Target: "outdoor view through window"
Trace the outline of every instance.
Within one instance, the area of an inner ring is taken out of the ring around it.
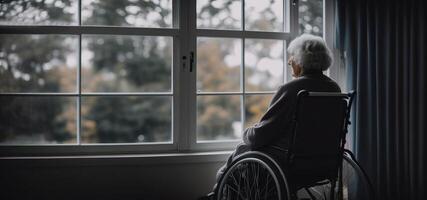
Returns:
[[[286,40],[268,39],[209,37],[197,37],[197,140],[202,141],[240,139],[244,129],[256,123],[267,109],[275,90],[290,78],[286,75]],[[266,32],[285,32],[285,25],[290,20],[286,12],[286,4],[290,1],[276,0],[197,0],[197,28],[202,29],[228,31],[249,31]],[[308,33],[323,36],[323,0],[301,0],[299,4],[299,33]]]
[[[40,144],[146,143],[173,142],[175,121],[173,112],[175,92],[173,88],[175,81],[173,77],[174,63],[174,47],[177,43],[173,30],[177,29],[172,0],[81,0],[17,0],[1,2],[0,7],[0,28],[14,26],[29,27],[28,33],[0,33],[0,145]],[[240,139],[243,129],[258,121],[267,108],[271,98],[277,88],[289,80],[286,65],[286,41],[274,38],[218,37],[195,35],[196,45],[196,92],[197,103],[194,108],[179,112],[196,112],[197,141]],[[265,32],[289,32],[286,28],[289,16],[285,8],[292,3],[286,0],[196,0],[196,29],[203,30],[254,32],[261,35]],[[323,36],[323,0],[299,0],[299,33],[306,32]],[[133,28],[156,29],[163,31],[161,35],[143,34],[118,34],[114,31],[129,27]],[[69,28],[96,27],[106,27],[108,33],[78,33]]]

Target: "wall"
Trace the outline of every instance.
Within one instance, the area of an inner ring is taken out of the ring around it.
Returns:
[[[88,157],[24,158],[0,158],[0,185],[0,199],[75,199],[132,199],[151,200],[174,199],[195,199],[209,192],[215,182],[215,175],[217,170],[224,162],[229,152],[206,154],[189,154],[162,156],[120,156]]]

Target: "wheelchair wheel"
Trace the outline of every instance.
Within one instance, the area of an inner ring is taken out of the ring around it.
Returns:
[[[361,199],[368,200],[372,200],[375,198],[371,184],[358,164],[349,156],[345,155],[343,158],[342,173],[342,189],[339,189],[339,181],[335,182],[337,187],[333,191],[336,200],[354,200]],[[306,188],[302,189],[297,192],[298,199],[328,200],[330,199],[331,186],[330,182],[326,184],[320,185],[314,187]]]
[[[218,184],[216,200],[263,200],[261,199],[270,200],[290,200],[288,186],[283,172],[277,163],[269,156],[260,152],[248,152],[238,157],[224,174]]]

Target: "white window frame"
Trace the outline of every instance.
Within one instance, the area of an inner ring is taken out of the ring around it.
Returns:
[[[173,37],[172,93],[123,93],[117,95],[135,95],[146,96],[161,95],[172,96],[172,142],[145,143],[91,144],[71,144],[51,145],[47,144],[37,145],[0,145],[0,157],[18,155],[22,156],[59,155],[115,154],[142,153],[173,153],[228,150],[232,149],[240,142],[236,140],[228,141],[219,141],[197,142],[196,124],[197,112],[197,91],[196,87],[197,65],[197,37],[222,37],[242,39],[242,67],[243,69],[245,39],[273,39],[284,40],[284,71],[285,81],[290,79],[290,68],[286,67],[287,59],[286,47],[298,34],[299,27],[298,20],[298,0],[284,0],[284,19],[289,15],[290,19],[289,24],[285,24],[284,29],[290,32],[266,32],[258,31],[197,29],[196,0],[173,0],[172,12],[173,16],[173,28],[111,27],[105,26],[91,26],[81,25],[81,0],[79,0],[79,7],[78,26],[0,26],[1,34],[60,34],[79,35],[79,52],[81,52],[81,43],[82,35],[89,34],[122,35],[155,36],[168,36]],[[328,45],[332,48],[334,34],[333,15],[333,0],[324,0],[324,35]],[[330,69],[330,76],[336,80],[342,80],[339,76],[340,72],[336,61]],[[65,93],[60,95],[81,97],[82,96],[80,80],[77,93]],[[190,62],[190,52],[194,52],[193,72],[189,72]],[[241,92],[235,92],[242,97],[246,94],[253,93],[244,91],[244,84]],[[50,95],[55,96],[59,94],[44,94],[26,93],[18,95]],[[244,1],[242,0],[242,25],[244,25]],[[79,79],[81,74],[81,60],[79,56]],[[241,101],[241,105],[243,116],[245,103]],[[78,111],[78,122],[80,122],[80,108]],[[78,125],[78,135],[80,135],[80,125]],[[264,92],[256,92],[253,94],[264,94]],[[265,94],[274,94],[274,92],[268,92]],[[338,54],[335,52],[337,62]],[[80,99],[77,106],[80,107]]]
[[[182,28],[180,22],[180,4],[185,0],[172,0],[172,10],[173,20],[171,28],[124,27],[114,26],[103,26],[83,25],[81,15],[82,10],[81,5],[82,0],[77,0],[78,4],[78,20],[77,25],[64,26],[36,25],[0,25],[0,34],[56,34],[78,36],[78,49],[79,55],[77,83],[77,91],[69,93],[18,93],[14,92],[6,93],[1,93],[2,96],[69,96],[77,98],[77,144],[71,144],[0,144],[0,156],[7,156],[20,155],[18,156],[50,155],[111,154],[137,153],[168,152],[173,152],[177,150],[178,142],[176,135],[180,130],[179,122],[174,121],[181,118],[179,116],[181,102],[179,92],[181,85],[179,80],[181,75],[179,58],[182,51],[179,47],[182,39]],[[96,35],[149,36],[165,36],[173,38],[173,42],[171,76],[171,92],[114,92],[110,93],[100,92],[82,92],[81,80],[81,71],[82,65],[81,61],[82,45],[82,37],[85,35]],[[81,133],[81,106],[81,98],[87,96],[167,96],[171,97],[172,108],[171,135],[171,141],[163,142],[137,143],[99,143],[93,144],[81,143],[80,139]]]
[[[242,50],[241,55],[242,61],[240,79],[241,91],[237,92],[197,92],[196,86],[197,72],[197,67],[193,71],[188,80],[188,84],[190,87],[188,95],[190,97],[189,102],[193,106],[189,107],[190,121],[189,132],[187,132],[188,144],[184,148],[187,150],[201,151],[214,150],[229,150],[235,148],[236,145],[241,142],[241,139],[236,140],[204,141],[197,142],[197,132],[196,127],[197,119],[197,95],[239,95],[241,99],[241,112],[242,126],[244,126],[245,115],[244,111],[245,103],[244,99],[246,94],[264,94],[273,95],[276,91],[266,92],[249,92],[245,91],[244,75],[245,39],[275,39],[284,41],[284,47],[283,51],[284,55],[284,71],[285,81],[290,79],[290,71],[289,67],[286,67],[286,53],[285,44],[289,44],[292,38],[294,38],[298,33],[298,22],[296,17],[298,13],[297,6],[290,6],[290,0],[284,0],[283,7],[284,13],[283,17],[284,29],[286,31],[280,32],[248,31],[244,30],[226,30],[203,29],[197,29],[196,2],[198,0],[190,0],[190,16],[189,20],[190,24],[189,45],[190,43],[189,51],[194,53],[194,57],[197,58],[197,37],[222,38],[220,37],[226,38],[241,39]],[[245,1],[241,0],[241,11],[242,16],[241,25],[243,29],[245,22],[245,8]],[[285,23],[287,17],[290,17],[289,23]],[[196,59],[194,65],[197,66],[197,60]]]

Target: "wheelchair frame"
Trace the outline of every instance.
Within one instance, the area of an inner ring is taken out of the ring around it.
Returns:
[[[272,199],[267,195],[271,195],[267,189],[258,189],[258,191],[251,190],[262,183],[269,185],[268,178],[270,176],[273,177],[276,190],[272,192],[276,198],[273,199],[284,200],[298,199],[295,191],[291,188],[282,167],[270,156],[265,153],[257,151],[249,151],[237,157],[226,171],[219,181],[215,191],[215,199],[219,200],[242,199]],[[313,96],[336,96],[348,99],[348,103],[345,113],[345,120],[341,134],[339,152],[337,160],[340,160],[337,173],[333,180],[317,182],[309,187],[331,183],[330,199],[334,200],[336,195],[335,191],[336,185],[338,181],[338,190],[337,192],[339,200],[343,198],[342,166],[344,161],[348,162],[366,182],[370,199],[375,199],[373,187],[366,173],[357,161],[351,151],[344,148],[346,142],[345,137],[348,131],[348,129],[351,107],[355,93],[353,91],[348,94],[338,93],[310,92],[303,90],[298,93],[297,107],[301,98],[308,95]],[[270,173],[266,175],[267,182],[258,176],[260,168],[265,168],[265,171]],[[240,190],[241,178],[246,179],[253,178],[252,183],[249,179],[244,181],[246,188],[243,187],[241,195]],[[292,148],[289,148],[287,160],[292,163]],[[304,188],[311,199],[316,199],[307,187]],[[227,184],[237,185],[238,189],[231,189],[226,187]],[[236,173],[241,176],[235,177],[233,173]],[[250,171],[256,168],[258,171]],[[297,133],[295,130],[293,136]],[[254,172],[252,175],[248,172]],[[230,195],[231,192],[236,195]],[[294,121],[296,124],[296,116]],[[222,195],[227,193],[227,196]]]

